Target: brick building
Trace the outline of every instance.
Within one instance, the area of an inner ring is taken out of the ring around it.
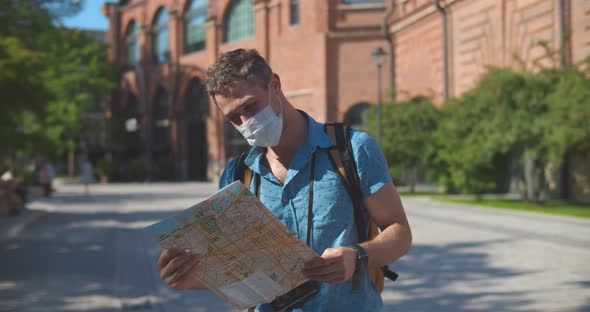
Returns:
[[[378,46],[384,47],[388,57],[383,67],[384,79],[382,92],[393,88],[401,99],[419,95],[431,96],[440,105],[446,97],[457,96],[474,86],[487,65],[517,66],[516,55],[532,71],[537,64],[553,66],[578,62],[590,54],[590,0],[289,0],[136,0],[104,5],[103,12],[110,20],[108,39],[111,45],[110,60],[123,69],[119,87],[108,103],[107,116],[119,131],[120,153],[127,159],[147,157],[157,164],[162,159],[172,160],[167,169],[178,179],[216,179],[225,161],[245,148],[245,141],[227,124],[203,91],[204,72],[220,53],[241,47],[258,49],[282,79],[285,94],[294,105],[305,110],[320,121],[348,120],[352,123],[358,122],[358,112],[377,99],[377,69],[371,62],[370,53]],[[571,156],[571,168],[584,168],[585,172],[566,175],[575,191],[590,199],[590,181],[580,182],[590,176],[587,166],[581,166],[590,158],[589,154]],[[544,50],[537,44],[543,40],[550,48],[561,50],[554,58],[543,58]]]
[[[527,70],[536,70],[539,66],[550,67],[575,64],[590,56],[590,0],[396,0],[387,18],[388,31],[394,58],[394,78],[396,93],[403,98],[424,95],[433,97],[438,104],[443,103],[445,95],[452,98],[474,87],[487,65],[518,68],[522,63]],[[569,154],[566,160],[560,195],[590,203],[590,151]],[[546,49],[539,45],[541,41],[557,54],[553,57],[546,57]]]
[[[295,106],[303,109],[320,121],[342,120],[348,111],[354,112],[377,99],[377,67],[371,62],[371,52],[378,46],[386,46],[384,18],[388,9],[387,1],[371,0],[215,0],[136,0],[105,4],[103,12],[109,19],[108,41],[111,45],[109,57],[122,71],[118,88],[107,103],[107,116],[115,146],[114,155],[128,163],[132,160],[147,159],[148,171],[167,170],[176,179],[215,179],[226,160],[246,148],[245,142],[233,128],[228,126],[214,105],[208,99],[203,87],[204,73],[220,53],[238,48],[256,48],[268,61],[273,70],[281,76],[284,94]],[[389,88],[386,78],[382,89]]]
[[[395,53],[395,85],[399,95],[406,96],[424,95],[433,96],[440,104],[445,94],[445,76],[447,76],[448,97],[457,96],[473,87],[487,65],[503,67],[516,67],[518,62],[515,56],[521,59],[529,70],[534,70],[536,61],[545,66],[556,66],[575,63],[590,55],[590,0],[396,0],[393,12],[388,18],[388,30]],[[562,54],[557,54],[554,59],[544,58],[545,50],[539,45],[539,41],[544,41],[552,50],[561,50]]]

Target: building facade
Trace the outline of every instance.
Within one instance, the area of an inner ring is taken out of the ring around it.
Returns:
[[[445,88],[448,97],[457,96],[474,87],[487,66],[510,67],[519,67],[524,65],[527,70],[534,70],[541,66],[557,66],[579,62],[590,55],[590,0],[396,0],[392,13],[388,18],[388,30],[395,57],[395,84],[398,95],[406,98],[420,95],[431,96],[440,104],[445,97]],[[558,52],[553,58],[546,57],[546,50],[539,42],[544,42],[549,49]]]
[[[247,148],[245,141],[224,119],[213,103],[209,101],[203,86],[206,70],[221,53],[239,48],[255,48],[265,57],[272,68],[281,78],[284,93],[295,106],[304,110],[319,121],[342,121],[348,112],[356,112],[377,100],[377,67],[372,63],[371,54],[376,47],[388,45],[384,21],[391,4],[382,0],[215,0],[136,0],[104,4],[103,14],[109,18],[108,41],[111,47],[109,59],[121,69],[119,86],[107,102],[106,114],[112,138],[113,156],[135,165],[123,170],[132,171],[145,165],[150,175],[183,180],[216,179],[227,160]],[[386,75],[381,90],[390,89],[390,84]],[[390,69],[387,60],[382,68]]]
[[[554,67],[575,64],[590,56],[590,0],[397,0],[387,16],[387,22],[391,52],[394,56],[394,83],[396,92],[402,100],[417,96],[430,96],[440,105],[446,97],[455,97],[474,87],[488,66],[510,67],[535,71],[542,67]],[[569,154],[566,158],[559,195],[590,203],[590,151]],[[555,52],[553,56],[547,57],[547,50]]]

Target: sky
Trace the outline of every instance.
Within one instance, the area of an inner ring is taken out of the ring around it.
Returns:
[[[83,7],[81,11],[78,15],[66,18],[65,17],[62,21],[66,27],[73,28],[77,28],[97,30],[107,30],[108,26],[108,21],[106,17],[102,15],[101,8],[104,2],[108,2],[105,0],[83,0]]]

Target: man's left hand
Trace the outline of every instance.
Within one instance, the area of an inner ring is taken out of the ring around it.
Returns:
[[[313,280],[329,283],[342,283],[348,280],[353,274],[355,270],[357,258],[357,252],[354,248],[348,247],[339,247],[335,248],[327,248],[321,256],[310,260],[305,263],[302,271],[305,276]]]

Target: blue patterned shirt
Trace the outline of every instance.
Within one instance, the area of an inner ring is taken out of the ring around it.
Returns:
[[[305,242],[307,234],[309,191],[312,155],[316,150],[330,147],[332,142],[323,129],[323,124],[319,123],[303,112],[307,119],[308,132],[306,140],[298,149],[289,167],[285,182],[283,185],[262,162],[265,148],[253,147],[245,158],[245,164],[260,177],[260,199],[285,226]],[[313,223],[311,239],[311,247],[319,256],[328,248],[353,245],[358,242],[352,202],[336,170],[331,162],[327,151],[319,150],[316,154],[314,174],[313,195]],[[321,283],[319,292],[303,306],[295,311],[381,311],[383,300],[366,273],[362,278],[362,292],[352,293],[352,279],[340,284]],[[383,186],[391,181],[386,161],[376,141],[366,133],[354,130],[351,134],[351,143],[358,170],[362,192],[364,199],[375,193]],[[233,159],[226,167],[220,179],[220,188],[232,182],[237,161]],[[271,311],[267,304],[257,307],[261,311]],[[363,208],[365,223],[369,220],[367,211]],[[255,194],[256,183],[252,182],[250,188]]]

